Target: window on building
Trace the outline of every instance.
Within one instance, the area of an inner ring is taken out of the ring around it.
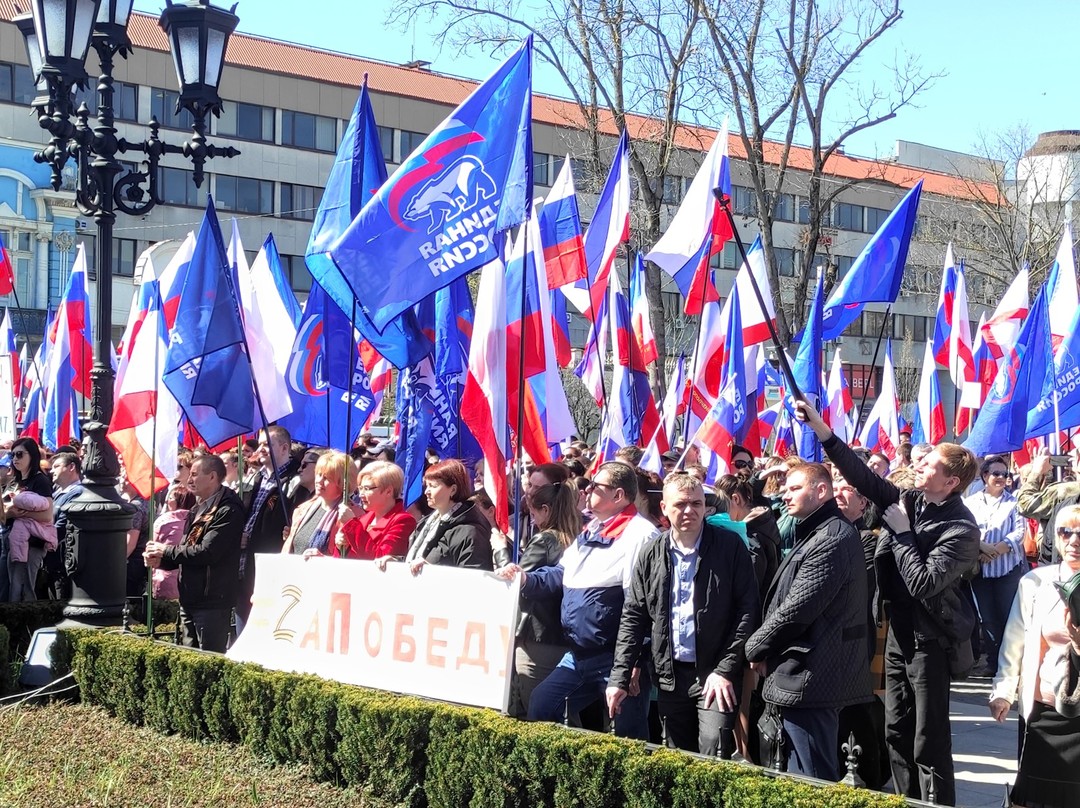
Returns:
[[[273,108],[247,102],[228,102],[223,105],[223,110],[217,125],[217,133],[248,140],[273,143],[275,138],[275,112]]]
[[[380,145],[384,159],[389,162],[395,162],[394,157],[394,129],[391,127],[377,126],[378,136],[379,134]]]
[[[676,205],[682,202],[684,182],[682,177],[669,174],[664,177],[663,190],[663,203],[671,205]]]
[[[550,186],[552,181],[551,170],[551,164],[552,158],[550,154],[538,152],[534,152],[533,157],[533,180],[536,185]]]
[[[843,278],[850,270],[855,260],[854,257],[842,255],[837,255],[833,257],[837,267],[837,280]]]
[[[795,211],[795,197],[791,194],[781,193],[773,200],[773,218],[777,221],[790,222],[794,221]]]
[[[398,133],[398,139],[397,148],[394,154],[394,162],[400,164],[420,145],[427,136],[426,133],[401,130]]]
[[[773,251],[779,276],[784,277],[794,277],[797,271],[801,256],[796,250],[788,248],[774,248]]]
[[[176,108],[179,100],[179,95],[177,91],[150,87],[151,97],[151,113],[158,121],[162,127],[176,129],[190,129],[193,125],[193,118],[189,110],[181,109],[178,113]]]
[[[848,203],[837,203],[835,206],[833,219],[836,227],[841,229],[860,232],[863,231],[864,223],[864,207],[860,205],[856,205]]]
[[[124,277],[134,277],[135,267],[138,255],[137,241],[133,239],[113,238],[113,275]]]
[[[33,74],[27,65],[0,62],[0,100],[12,102],[19,105],[29,105],[38,94]]]
[[[15,279],[15,290],[22,305],[28,305],[31,284],[33,249],[34,240],[31,231],[6,229],[0,229],[0,241],[4,246],[12,263]],[[15,305],[14,295],[8,295],[0,298],[6,304]]]
[[[810,221],[810,207],[808,198],[799,196],[798,201],[797,220],[799,224],[807,225]],[[821,227],[831,227],[832,220],[828,206],[821,212],[820,221]]]
[[[734,213],[746,216],[755,216],[757,213],[757,201],[752,189],[744,186],[732,185],[732,204]]]
[[[283,145],[328,152],[336,152],[337,144],[336,132],[337,122],[334,118],[287,110],[282,110],[282,128],[281,141]]]
[[[298,255],[283,255],[281,257],[282,268],[286,271],[293,292],[302,294],[310,291],[312,284],[312,277],[304,261],[304,256]]]
[[[872,337],[876,339],[881,333],[885,322],[885,312],[864,310],[862,314],[862,333],[864,337]]]
[[[323,194],[323,188],[287,183],[281,183],[281,211],[280,215],[284,218],[290,218],[308,221],[313,221],[317,209]]]
[[[915,315],[893,314],[893,338],[897,340],[904,340],[909,338],[915,342],[926,342],[926,317]]]
[[[273,182],[246,177],[236,177],[219,174],[216,179],[215,201],[220,209],[233,211],[257,214],[273,214]]]
[[[873,207],[865,207],[865,232],[870,233],[876,233],[892,211]]]
[[[158,192],[163,204],[197,207],[202,207],[200,197],[208,186],[205,178],[203,191],[196,187],[193,180],[193,171],[185,169],[166,167],[159,167]]]

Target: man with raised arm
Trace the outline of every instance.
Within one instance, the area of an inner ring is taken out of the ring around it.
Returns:
[[[965,591],[962,576],[973,569],[978,560],[981,531],[961,497],[976,475],[978,462],[972,453],[958,444],[941,443],[914,465],[914,489],[903,491],[872,472],[847,445],[837,438],[812,406],[796,401],[797,417],[812,427],[838,472],[864,496],[881,509],[887,530],[883,531],[874,554],[877,580],[889,623],[885,662],[886,686],[886,735],[895,790],[901,795],[928,800],[933,782],[938,804],[956,804],[949,707],[951,675],[965,675],[972,662],[970,636],[975,617]]]

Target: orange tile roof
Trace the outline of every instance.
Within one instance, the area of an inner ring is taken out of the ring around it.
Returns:
[[[366,73],[371,92],[435,102],[453,106],[461,102],[478,85],[475,81],[241,33],[235,33],[230,40],[225,61],[232,65],[359,88]],[[872,180],[908,189],[922,177],[925,192],[956,198],[997,199],[999,194],[992,184],[977,184],[952,175],[876,160],[836,154],[827,163],[828,175],[856,180]],[[558,127],[582,127],[583,118],[575,102],[535,93],[533,101],[534,121]],[[134,12],[129,25],[129,35],[135,47],[168,52],[168,41],[155,16]],[[706,151],[717,135],[716,129],[680,124],[675,133],[676,144],[682,148]],[[657,135],[658,121],[645,116],[631,115],[626,118],[631,139],[646,140]],[[789,166],[808,171],[811,166],[810,150],[794,145],[789,156]],[[744,159],[746,155],[740,136],[729,135],[729,153],[733,159]],[[613,115],[606,111],[601,115],[600,130],[615,137],[618,133]],[[16,14],[15,0],[0,0],[0,19],[9,20]],[[765,143],[765,156],[770,163],[777,163],[782,144],[770,141]]]

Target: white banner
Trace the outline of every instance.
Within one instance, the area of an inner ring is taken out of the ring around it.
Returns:
[[[0,440],[11,441],[16,438],[16,421],[12,372],[12,356],[8,354],[0,354]],[[18,361],[17,355],[13,361]]]
[[[508,700],[519,587],[480,571],[428,565],[415,579],[404,563],[390,563],[383,573],[372,562],[323,558],[304,560],[297,555],[256,555],[256,581],[250,617],[242,633],[227,655],[234,660],[253,662],[272,669],[316,674],[325,678],[363,686],[505,711]]]

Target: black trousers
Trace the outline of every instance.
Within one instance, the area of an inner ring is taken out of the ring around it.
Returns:
[[[949,717],[951,680],[945,647],[938,642],[916,643],[913,632],[905,626],[897,626],[895,620],[890,624],[885,651],[886,705],[886,737],[894,786],[897,794],[927,801],[929,796],[932,770],[937,805],[956,805],[951,729]]]
[[[720,751],[722,729],[733,730],[738,710],[731,713],[721,712],[716,701],[706,710],[703,692],[704,681],[698,678],[695,664],[675,661],[674,666],[675,683],[672,691],[658,690],[657,707],[664,731],[666,746],[716,756]],[[725,747],[723,756],[730,758],[733,750]],[[742,684],[737,680],[734,684],[738,695]]]
[[[189,609],[181,605],[179,617],[180,625],[180,644],[187,647],[224,653],[227,647],[230,630],[232,608],[206,609]]]

